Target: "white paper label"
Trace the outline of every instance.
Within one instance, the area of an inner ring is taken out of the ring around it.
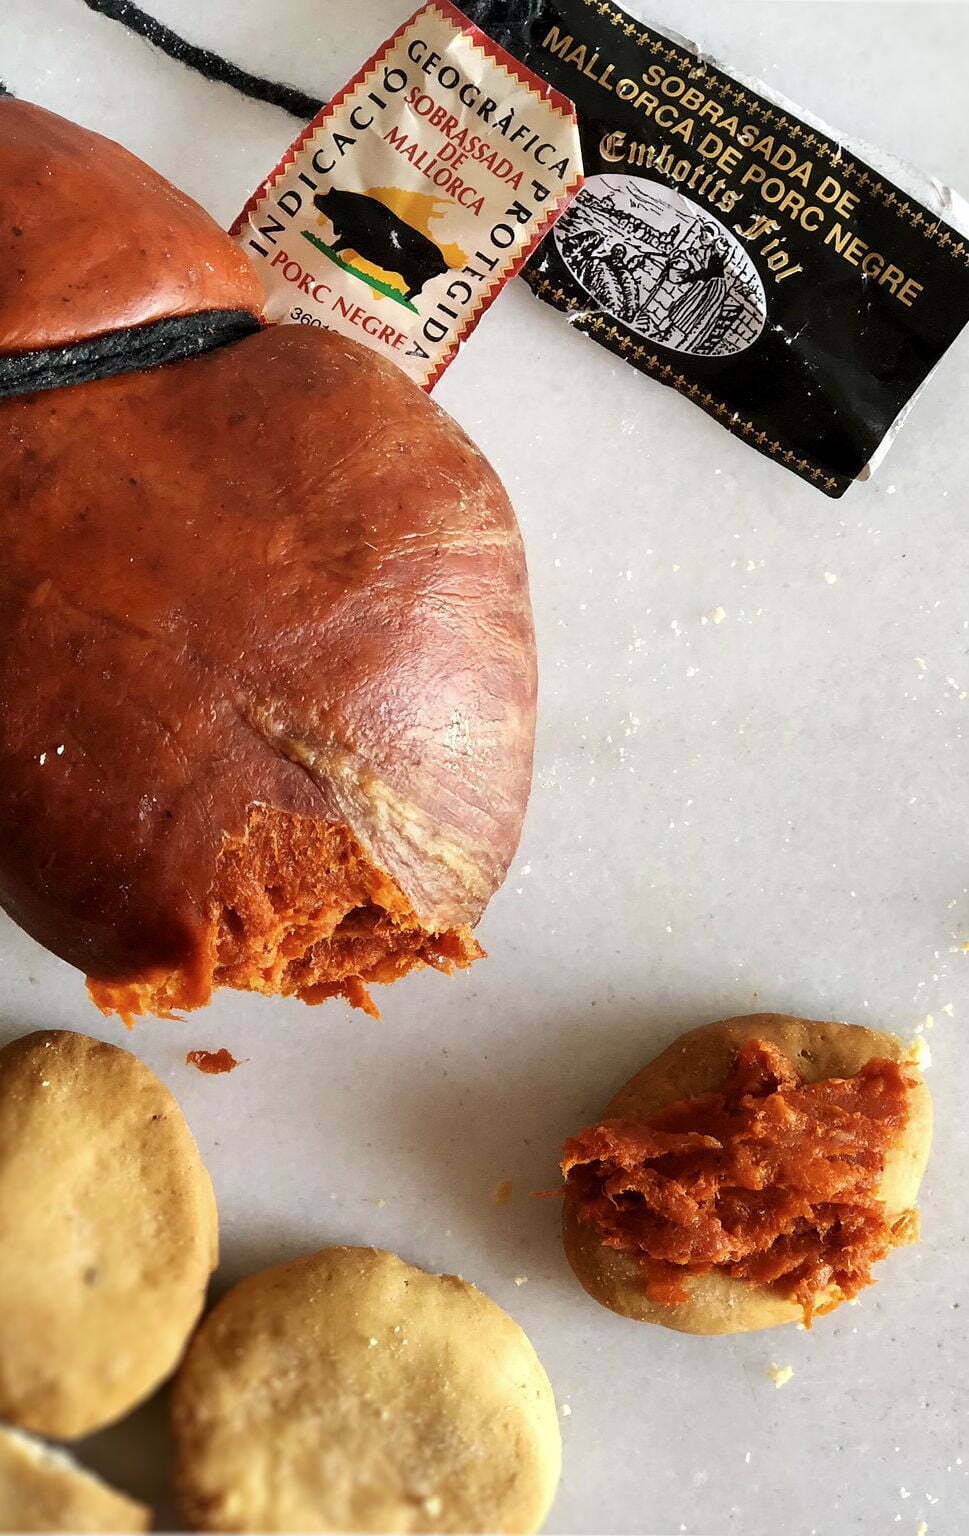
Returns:
[[[391,358],[424,388],[431,388],[506,281],[514,275],[582,185],[581,155],[574,109],[569,101],[503,51],[446,0],[429,0],[306,128],[237,218],[231,230],[259,269],[267,294],[266,318],[271,322],[308,324],[336,330]]]

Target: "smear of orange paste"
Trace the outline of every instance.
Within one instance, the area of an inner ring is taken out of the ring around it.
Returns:
[[[207,1074],[220,1074],[230,1072],[240,1064],[227,1049],[223,1048],[215,1052],[199,1049],[189,1051],[186,1056],[186,1064],[194,1066],[200,1071]]]
[[[871,1059],[853,1077],[806,1083],[785,1053],[767,1043],[753,1040],[740,1047],[723,1090],[679,1102],[643,1120],[608,1120],[584,1130],[566,1143],[561,1166],[578,1219],[594,1228],[602,1244],[639,1257],[648,1294],[659,1303],[673,1305],[687,1300],[684,1278],[713,1270],[773,1289],[802,1305],[808,1323],[817,1295],[833,1284],[848,1298],[872,1282],[871,1267],[898,1243],[914,1240],[914,1215],[890,1223],[877,1193],[887,1154],[904,1130],[913,1078],[889,1060]]]

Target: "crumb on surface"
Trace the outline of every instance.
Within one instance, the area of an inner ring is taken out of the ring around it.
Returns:
[[[794,1368],[790,1365],[780,1366],[772,1362],[766,1373],[767,1377],[772,1380],[776,1388],[781,1388],[791,1379],[794,1373]]]
[[[528,1277],[524,1275],[521,1275],[514,1277],[514,1284],[519,1287],[527,1283]]]
[[[499,1207],[507,1204],[511,1198],[513,1190],[513,1185],[510,1179],[505,1178],[498,1182],[494,1188],[491,1195],[492,1203]]]
[[[923,1034],[917,1034],[913,1039],[909,1047],[908,1056],[909,1061],[917,1070],[922,1071],[931,1066],[931,1051]]]
[[[567,1417],[571,1416],[572,1412],[571,1406],[567,1403],[562,1403],[559,1410],[562,1417]]]

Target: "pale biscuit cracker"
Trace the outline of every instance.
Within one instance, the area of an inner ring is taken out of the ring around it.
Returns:
[[[120,1493],[78,1465],[62,1452],[54,1451],[18,1431],[0,1427],[0,1532],[54,1532],[58,1531],[104,1533],[142,1532],[148,1529],[151,1513],[147,1507]]]
[[[626,1084],[606,1107],[600,1118],[644,1118],[680,1100],[719,1090],[727,1078],[737,1049],[748,1040],[761,1040],[781,1048],[809,1082],[854,1075],[866,1061],[878,1057],[902,1063],[917,1077],[905,1047],[892,1036],[841,1023],[808,1021],[780,1015],[764,1014],[712,1023],[682,1035]],[[572,1201],[566,1196],[563,1215],[563,1237],[567,1258],[584,1289],[603,1305],[624,1316],[689,1333],[720,1334],[766,1328],[802,1319],[803,1308],[772,1290],[713,1271],[685,1279],[688,1301],[670,1307],[648,1296],[637,1256],[604,1246],[591,1226],[578,1222]],[[880,1187],[889,1221],[903,1220],[914,1207],[931,1146],[932,1101],[923,1080],[918,1078],[902,1140],[888,1155]],[[835,1288],[819,1296],[815,1311],[831,1310],[844,1299]]]
[[[53,1438],[76,1439],[122,1416],[172,1372],[201,1309],[217,1251],[217,1220],[212,1186],[181,1111],[167,1088],[132,1053],[67,1030],[29,1034],[0,1052],[0,1418]]]
[[[377,1249],[335,1247],[254,1275],[231,1290],[199,1329],[176,1381],[173,1396],[177,1483],[187,1518],[195,1528],[213,1531],[535,1532],[549,1510],[560,1473],[560,1437],[554,1398],[544,1370],[524,1333],[492,1300],[458,1277],[429,1274]]]

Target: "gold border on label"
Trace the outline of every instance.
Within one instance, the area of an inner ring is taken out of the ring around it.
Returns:
[[[709,414],[715,416],[736,435],[745,437],[766,455],[783,464],[830,494],[837,495],[843,482],[831,476],[827,468],[799,455],[740,415],[737,410],[690,381],[671,364],[663,362],[657,353],[633,341],[607,315],[583,313],[574,326],[584,332],[600,333],[607,340],[618,344],[617,353],[646,372],[691,398]],[[563,290],[547,279],[526,274],[526,279],[533,291],[564,312],[573,312],[584,309],[581,301],[568,297]],[[847,489],[854,477],[846,475],[842,477]]]

